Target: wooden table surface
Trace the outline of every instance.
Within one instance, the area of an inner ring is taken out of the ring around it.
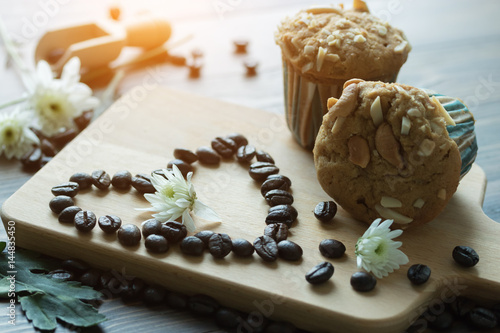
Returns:
[[[34,45],[45,31],[62,25],[95,20],[106,19],[109,6],[119,4],[124,18],[150,11],[171,21],[173,26],[172,42],[192,34],[194,38],[174,50],[187,56],[195,48],[203,51],[204,64],[200,79],[189,79],[187,68],[163,64],[151,68],[128,71],[118,87],[118,95],[142,83],[145,77],[155,75],[158,84],[218,99],[282,114],[284,108],[280,49],[274,44],[273,33],[281,19],[313,4],[330,4],[330,1],[281,0],[271,1],[216,0],[206,1],[122,0],[61,1],[19,0],[15,2],[0,1],[0,15],[10,32],[20,44],[25,60],[32,61]],[[387,1],[371,0],[368,4],[372,12],[405,32],[413,48],[398,77],[399,82],[430,89],[465,100],[475,116],[479,151],[476,162],[486,173],[488,182],[483,211],[494,220],[500,223],[500,148],[499,137],[500,115],[497,111],[500,101],[500,2],[493,0],[476,3],[464,0],[430,1]],[[108,332],[129,331],[133,330],[149,332],[223,332],[209,319],[196,317],[187,312],[176,311],[165,307],[150,308],[140,304],[125,305],[119,300],[110,300],[101,305],[100,311],[108,317],[108,321],[90,330]],[[32,176],[22,171],[18,161],[9,161],[0,156],[0,204]],[[6,53],[0,43],[0,104],[22,95],[23,87],[17,74],[6,62]],[[20,315],[16,326],[7,325],[7,320],[0,320],[0,332],[32,331],[31,324]],[[258,76],[246,77],[243,62],[248,56],[259,62]],[[249,41],[248,54],[244,56],[233,54],[233,40],[243,38]],[[56,332],[64,332],[70,329],[60,326]],[[6,239],[5,231],[1,230],[0,239]],[[103,89],[95,87],[98,95]]]

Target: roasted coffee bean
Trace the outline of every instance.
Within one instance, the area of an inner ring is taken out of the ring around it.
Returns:
[[[249,43],[247,40],[239,39],[238,40],[234,40],[233,43],[235,47],[235,51],[234,52],[238,54],[242,54],[247,53],[247,47]]]
[[[255,250],[260,257],[265,261],[270,262],[277,260],[278,256],[278,249],[276,241],[268,236],[264,235],[255,239],[254,243],[253,243]]]
[[[250,313],[249,313],[244,323],[242,323],[243,325],[251,327],[251,331],[249,332],[256,333],[263,333],[268,326],[269,324],[269,319],[263,316],[260,312],[255,311]]]
[[[215,321],[218,326],[224,328],[235,328],[239,325],[242,320],[241,316],[239,312],[235,310],[227,308],[219,308],[215,313]]]
[[[460,265],[464,267],[471,267],[475,266],[478,262],[479,261],[479,257],[475,250],[470,247],[466,246],[456,246],[453,251],[452,255],[454,260]]]
[[[185,295],[180,293],[174,292],[168,292],[165,297],[166,303],[166,304],[172,308],[177,309],[186,309],[188,304],[189,298]]]
[[[33,150],[29,151],[24,155],[21,158],[21,162],[23,166],[23,168],[27,171],[36,171],[40,169],[41,167],[41,163],[43,156],[43,154],[40,148],[34,148]]]
[[[249,143],[246,137],[241,134],[237,133],[232,133],[225,137],[232,140],[236,143],[237,147],[240,147],[248,144]]]
[[[495,315],[492,311],[482,307],[476,307],[469,312],[469,319],[472,324],[475,328],[482,329],[491,329],[497,326],[498,321]]]
[[[228,138],[217,137],[211,141],[211,146],[218,154],[224,158],[228,158],[232,157],[235,153],[237,149],[237,145],[236,144],[233,140]]]
[[[256,155],[257,161],[261,162],[265,162],[273,164],[275,164],[275,162],[271,155],[266,152],[262,151],[263,150],[258,150],[256,153]]]
[[[43,154],[44,155],[50,157],[52,157],[56,155],[57,151],[53,144],[47,139],[44,139],[40,141],[40,147]]]
[[[280,208],[274,209],[269,211],[268,215],[265,220],[266,224],[271,225],[269,224],[283,223],[288,227],[290,228],[295,220],[293,212],[287,207],[293,207],[289,205],[278,205],[271,208],[278,207]]]
[[[57,149],[61,149],[62,148],[68,143],[74,139],[78,134],[78,132],[74,129],[69,129],[65,131],[57,134],[51,137],[50,136],[50,140]]]
[[[126,190],[130,188],[132,181],[132,175],[129,171],[123,170],[115,173],[112,178],[111,183],[115,188],[122,190]]]
[[[188,306],[190,310],[197,314],[204,315],[211,315],[215,313],[219,307],[218,301],[207,295],[203,295],[199,294],[189,297]]]
[[[49,202],[49,206],[52,211],[57,214],[61,213],[63,209],[64,209],[75,204],[72,198],[68,196],[62,195],[60,195],[55,197]]]
[[[188,163],[180,159],[175,159],[167,163],[167,168],[172,168],[173,164],[174,166],[175,164],[184,177],[187,177],[187,175],[189,172],[193,172],[193,167]]]
[[[79,281],[84,285],[92,287],[97,287],[101,275],[101,271],[96,269],[92,268],[83,273],[79,278]]]
[[[146,286],[143,290],[143,301],[147,304],[152,305],[156,305],[162,303],[164,300],[166,295],[166,291],[164,287],[153,285],[149,285],[151,286]]]
[[[297,329],[293,324],[286,322],[274,322],[269,324],[266,328],[265,333],[298,333]]]
[[[71,281],[75,280],[75,274],[70,271],[69,271],[62,269],[56,269],[47,273],[47,277],[49,277],[55,280],[62,281]]]
[[[236,155],[238,162],[243,163],[249,163],[254,157],[256,153],[256,150],[254,146],[250,145],[243,145],[245,146],[240,146],[237,151]]]
[[[279,205],[271,207],[270,208],[268,212],[269,214],[273,212],[280,211],[287,211],[293,220],[294,221],[296,220],[298,216],[298,212],[297,211],[293,206],[289,205]]]
[[[181,223],[173,221],[169,221],[162,225],[160,232],[160,234],[166,238],[169,243],[175,243],[179,242],[186,237],[187,233],[187,231],[186,226]]]
[[[139,192],[143,194],[144,193],[153,193],[156,191],[151,181],[149,176],[144,174],[138,174],[134,177],[132,177],[132,181],[131,183],[134,188]]]
[[[202,61],[198,60],[195,57],[195,59],[191,61],[187,64],[189,71],[189,78],[194,79],[195,79],[199,78],[201,74],[201,70],[203,66],[203,65]]]
[[[244,239],[240,238],[238,239],[233,239],[232,242],[232,251],[236,256],[243,257],[248,257],[252,256],[254,252],[254,248],[252,244],[248,241]]]
[[[85,232],[89,232],[95,227],[97,219],[94,213],[90,211],[80,211],[75,215],[74,222],[75,227],[78,231]]]
[[[155,219],[150,219],[142,223],[142,234],[145,238],[152,234],[161,234],[161,229],[163,225],[161,222]]]
[[[476,303],[470,299],[462,296],[458,296],[454,302],[450,305],[451,309],[456,316],[460,318],[468,318],[468,315],[471,310],[476,307]]]
[[[232,248],[232,243],[231,239],[228,234],[218,233],[214,233],[210,238],[208,244],[208,248],[210,253],[216,258],[223,258],[231,252]]]
[[[305,277],[307,282],[308,282],[315,285],[323,283],[327,281],[333,276],[334,272],[334,267],[331,263],[327,262],[322,262],[314,267],[307,273]]]
[[[181,160],[189,164],[191,164],[197,161],[198,157],[195,153],[190,150],[181,148],[175,148],[173,152],[173,156],[177,159]]]
[[[152,170],[151,175],[157,175],[162,177],[166,179],[168,179],[165,173],[165,170],[169,172],[173,172],[172,169],[158,169],[153,171]]]
[[[189,255],[196,256],[200,256],[202,255],[205,248],[206,247],[204,243],[200,238],[193,236],[188,236],[182,240],[180,247],[182,253]]]
[[[133,246],[138,245],[141,239],[141,233],[139,229],[136,225],[132,224],[124,224],[126,225],[122,225],[118,231],[117,236],[120,243],[124,246]]]
[[[258,61],[256,59],[250,58],[251,59],[246,59],[243,64],[246,70],[246,71],[245,75],[248,77],[256,76],[257,74]]]
[[[80,191],[81,190],[87,189],[91,187],[93,183],[91,175],[87,173],[81,172],[77,172],[70,177],[69,181],[78,183]]]
[[[264,235],[268,236],[272,238],[278,243],[282,241],[287,239],[288,235],[288,226],[284,223],[273,223],[268,225],[267,225],[265,229],[264,230]]]
[[[80,132],[84,130],[90,123],[92,119],[93,115],[93,111],[83,111],[81,115],[73,119],[75,124]]]
[[[51,190],[52,194],[56,196],[63,195],[71,197],[73,197],[77,195],[79,190],[79,186],[78,183],[74,182],[67,182],[62,184],[54,186]]]
[[[65,208],[61,211],[61,212],[58,217],[58,221],[61,223],[74,223],[74,219],[76,214],[83,209],[77,206],[70,206]]]
[[[212,165],[219,164],[221,160],[221,158],[216,152],[216,151],[208,147],[204,146],[201,147],[200,147],[196,150],[196,154],[198,157],[200,163]]]
[[[278,246],[278,251],[279,257],[285,260],[292,261],[296,261],[300,260],[303,254],[303,251],[301,247],[297,244],[291,241],[287,240],[283,240],[278,243],[277,248]]]
[[[326,201],[318,203],[314,210],[314,214],[317,219],[323,222],[327,222],[332,220],[334,217],[337,211],[337,206],[335,202],[331,201]]]
[[[210,238],[214,233],[213,231],[207,230],[203,230],[193,235],[196,237],[202,240],[206,247],[207,245],[208,247],[208,242]]]
[[[61,267],[67,270],[69,270],[78,274],[81,274],[85,272],[90,269],[90,267],[87,263],[83,261],[78,259],[74,259],[70,258],[65,260],[61,262]]]
[[[252,164],[251,163],[249,170],[249,174],[252,179],[259,181],[265,180],[268,176],[272,174],[276,174],[279,172],[279,168],[273,164],[268,162],[256,162]]]
[[[326,239],[322,241],[321,240],[319,247],[320,253],[324,256],[328,258],[339,258],[343,256],[346,250],[346,249],[345,245],[341,242],[333,239]]]
[[[143,297],[143,293],[146,286],[145,282],[141,279],[137,278],[135,278],[130,282],[129,282],[122,292],[121,298],[125,301],[134,301],[142,298]]]
[[[272,190],[282,190],[287,191],[289,190],[291,186],[291,182],[289,178],[285,176],[277,174],[274,174],[267,177],[267,178],[261,186],[261,193],[264,198],[266,194],[266,193]]]
[[[352,287],[357,291],[363,292],[367,292],[373,290],[376,285],[377,281],[375,277],[372,275],[366,272],[355,272],[351,277],[350,282]]]
[[[265,198],[266,202],[271,206],[284,205],[290,205],[293,203],[294,199],[291,193],[288,192],[283,190],[271,190],[266,193]]]
[[[440,331],[445,330],[451,327],[454,321],[454,319],[452,314],[449,310],[445,310],[440,312],[436,315],[434,316],[431,314],[427,315],[423,315],[428,318],[429,327],[435,330],[436,330]]]
[[[165,237],[161,235],[152,234],[148,236],[147,236],[145,240],[145,245],[146,249],[154,253],[164,253],[168,251],[169,247],[168,241]]]
[[[97,170],[93,172],[92,173],[92,182],[94,186],[101,190],[105,190],[108,189],[111,183],[111,179],[108,173],[107,173],[103,170]]]
[[[428,266],[420,264],[415,264],[410,267],[407,272],[407,276],[411,283],[415,285],[420,285],[428,281],[429,278],[431,274],[431,270]]]

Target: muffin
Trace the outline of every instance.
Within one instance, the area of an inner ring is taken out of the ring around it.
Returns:
[[[358,78],[374,81],[394,82],[401,67],[405,62],[411,47],[402,31],[371,15],[363,1],[354,1],[354,8],[348,10],[338,7],[313,8],[301,11],[294,16],[283,21],[275,35],[275,41],[281,47],[284,79],[285,113],[288,126],[298,143],[308,149],[312,149],[324,114],[327,112],[326,102],[329,97],[340,97],[344,82],[352,78]]]
[[[314,148],[314,159],[318,180],[325,192],[355,218],[370,223],[377,218],[392,219],[401,228],[427,223],[435,218],[444,208],[456,190],[460,179],[471,167],[477,152],[477,145],[474,130],[474,119],[465,105],[458,100],[406,85],[380,82],[370,82],[355,79],[347,81],[340,99],[332,98],[328,100],[330,110],[324,117]]]

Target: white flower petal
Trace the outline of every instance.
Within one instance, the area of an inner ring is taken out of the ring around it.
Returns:
[[[186,227],[189,232],[194,232],[196,229],[194,222],[194,221],[191,216],[189,210],[185,210],[183,214],[182,215],[182,222]]]
[[[73,57],[64,65],[61,76],[61,81],[66,85],[70,86],[76,84],[80,81],[80,65],[81,67],[80,59],[77,57]]]
[[[37,65],[36,70],[37,83],[40,85],[45,86],[50,84],[50,83],[53,79],[53,73],[51,69],[49,64],[44,60],[40,60]]]
[[[222,220],[221,219],[217,213],[209,207],[202,202],[196,199],[193,208],[194,214],[199,217],[206,220],[214,222],[219,222]]]

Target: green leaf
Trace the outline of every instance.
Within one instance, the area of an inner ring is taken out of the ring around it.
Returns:
[[[0,252],[4,252],[2,251],[4,250],[6,246],[6,242],[5,241],[1,241],[3,242],[0,242]]]

